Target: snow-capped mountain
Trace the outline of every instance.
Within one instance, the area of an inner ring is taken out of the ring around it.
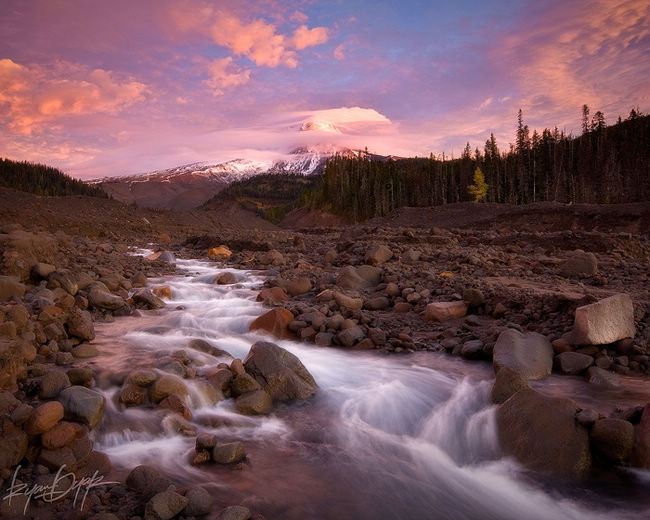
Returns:
[[[349,153],[349,150],[332,146],[322,147],[297,148],[280,160],[272,161],[259,161],[248,159],[237,159],[224,162],[198,162],[153,172],[123,177],[106,178],[94,181],[100,184],[105,191],[114,198],[128,204],[134,203],[139,206],[160,209],[185,210],[200,206],[231,183],[266,173],[286,173],[308,175],[321,173],[328,158],[337,153]]]

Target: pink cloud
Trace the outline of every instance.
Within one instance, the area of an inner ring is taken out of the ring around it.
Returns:
[[[245,84],[249,81],[251,71],[242,69],[232,63],[232,56],[226,58],[213,60],[208,64],[207,68],[210,78],[204,82],[213,90],[213,95],[219,95],[224,93],[225,89],[228,89]]]
[[[19,134],[29,135],[37,128],[46,123],[51,126],[59,119],[66,116],[102,113],[112,114],[144,99],[147,88],[145,84],[102,69],[88,70],[68,62],[58,62],[55,67],[49,68],[34,65],[30,67],[18,64],[9,59],[2,59],[0,63],[0,105],[7,105],[7,123],[12,130]]]
[[[293,21],[303,24],[307,22],[308,18],[308,17],[305,13],[298,11],[296,11],[291,15],[290,20]]]
[[[295,30],[292,41],[293,46],[298,50],[301,50],[311,46],[319,45],[328,41],[328,29],[324,27],[317,27],[310,29],[306,25],[302,25]]]
[[[335,59],[340,61],[345,59],[345,51],[344,44],[340,44],[334,49],[334,53],[333,54]]]

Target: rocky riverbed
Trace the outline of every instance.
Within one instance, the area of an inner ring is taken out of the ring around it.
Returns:
[[[483,391],[494,404],[494,428],[500,451],[536,473],[572,482],[647,479],[650,460],[649,317],[650,293],[648,287],[650,241],[642,233],[563,230],[550,232],[361,226],[290,231],[222,230],[214,234],[170,236],[164,232],[122,242],[118,236],[109,242],[3,222],[0,243],[3,264],[0,280],[0,329],[3,490],[16,483],[51,485],[63,463],[79,479],[96,473],[121,483],[92,489],[81,508],[72,495],[51,504],[33,499],[28,517],[155,518],[192,517],[210,513],[225,518],[262,518],[256,508],[217,500],[202,487],[146,463],[125,473],[123,460],[114,468],[110,456],[93,445],[107,427],[119,428],[120,411],[130,409],[153,430],[172,431],[194,441],[190,465],[245,466],[248,447],[235,438],[224,443],[218,434],[201,431],[194,417],[197,407],[229,401],[233,414],[247,417],[285,416],[302,401],[319,395],[319,380],[300,361],[310,350],[297,356],[279,345],[302,345],[334,360],[342,351],[428,363],[427,356],[456,358],[497,375]],[[122,350],[122,367],[101,365],[111,346],[96,339],[96,326],[102,331],[124,317],[144,322],[179,305],[165,276],[181,276],[175,258],[200,258],[221,270],[203,272],[201,283],[225,294],[255,290],[259,304],[246,318],[245,326],[267,341],[233,344],[234,352],[220,352],[220,342],[190,337],[182,349],[163,350],[157,358],[130,359]],[[26,498],[23,494],[1,504],[2,516],[22,516]],[[145,255],[134,254],[133,245],[152,247]]]

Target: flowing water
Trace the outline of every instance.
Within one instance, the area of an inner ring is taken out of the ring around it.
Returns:
[[[137,464],[152,464],[183,485],[199,484],[209,488],[219,505],[244,504],[272,519],[577,519],[648,518],[650,509],[650,472],[629,472],[615,480],[576,486],[534,476],[500,454],[495,425],[495,408],[488,403],[493,371],[488,363],[468,363],[436,353],[384,356],[374,352],[352,352],[286,341],[275,341],[298,356],[321,387],[316,396],[308,401],[276,405],[270,417],[248,417],[237,414],[230,399],[211,406],[202,393],[200,373],[227,360],[185,348],[190,338],[201,338],[243,360],[253,342],[266,338],[247,331],[251,320],[265,311],[254,299],[263,278],[260,273],[231,270],[243,280],[237,287],[210,284],[216,273],[226,270],[207,262],[179,260],[177,265],[187,274],[153,281],[171,286],[172,300],[164,310],[97,325],[97,343],[103,354],[94,361],[108,403],[104,421],[95,435],[97,448],[108,453],[116,468],[124,474]],[[243,440],[248,454],[248,462],[239,469],[210,464],[194,467],[188,462],[194,450],[194,437],[179,434],[164,409],[123,408],[117,404],[118,378],[132,369],[158,367],[169,362],[171,353],[184,348],[197,368],[198,378],[185,380],[190,388],[189,404],[193,412],[192,422],[200,431],[215,432],[220,442]],[[630,377],[626,388],[598,395],[597,405],[612,409],[618,404],[635,404],[650,400],[650,389]],[[551,377],[542,390],[593,404],[593,391],[579,378]]]

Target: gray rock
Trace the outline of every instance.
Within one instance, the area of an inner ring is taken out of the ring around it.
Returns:
[[[116,310],[125,306],[126,304],[125,300],[121,297],[113,294],[100,288],[95,286],[88,293],[88,302],[89,306],[96,308],[110,310]]]
[[[560,274],[565,277],[571,277],[592,276],[598,273],[598,263],[594,253],[586,253],[582,251],[576,251],[565,261],[560,266]]]
[[[163,491],[162,486],[167,487],[168,483],[161,476],[157,469],[151,466],[145,465],[139,465],[132,470],[127,477],[125,482],[128,488],[142,494],[153,493]]]
[[[155,295],[153,294],[151,290],[145,288],[141,288],[134,293],[132,297],[134,303],[138,304],[147,308],[148,309],[160,309],[165,307],[166,305],[164,301]]]
[[[296,356],[275,344],[267,342],[258,342],[253,344],[244,362],[245,370],[253,376],[274,400],[305,399],[312,396],[318,387],[312,376]]]
[[[231,506],[222,510],[218,516],[217,515],[217,520],[250,520],[251,516],[251,512],[248,508],[241,506]]]
[[[384,245],[376,245],[369,248],[364,258],[365,263],[371,265],[376,265],[384,263],[392,258],[393,254],[391,249]]]
[[[58,397],[58,401],[63,405],[66,419],[77,421],[87,425],[91,428],[95,428],[101,420],[105,404],[105,397],[96,391],[80,386],[71,386],[61,391]]]
[[[246,457],[245,449],[243,443],[239,442],[233,442],[215,446],[212,453],[214,461],[221,464],[229,464],[238,462],[242,460]]]
[[[41,378],[41,388],[39,396],[43,399],[52,399],[58,396],[62,390],[71,386],[71,383],[67,374],[61,370],[54,369],[49,371]]]
[[[314,341],[316,345],[323,346],[327,347],[332,345],[334,335],[332,333],[324,332],[320,332],[315,335]]]
[[[189,501],[187,498],[171,490],[167,490],[153,496],[146,505],[144,520],[170,520],[181,512],[188,505]]]
[[[504,454],[513,456],[521,463],[535,471],[557,474],[566,477],[582,477],[589,472],[591,465],[591,457],[588,431],[575,421],[577,407],[573,401],[567,399],[546,397],[531,389],[521,389],[513,395],[498,408],[496,417],[499,439]]]
[[[362,328],[358,326],[353,326],[353,327],[340,331],[336,336],[337,340],[342,346],[349,347],[353,346],[364,338],[365,334]]]
[[[633,338],[635,334],[634,309],[632,301],[629,295],[621,293],[601,300],[595,303],[577,308],[575,312],[575,319],[574,326],[569,339],[570,343],[577,345],[595,345],[608,344],[626,338]]]
[[[590,435],[592,444],[595,450],[607,459],[614,462],[620,462],[626,460],[633,452],[635,436],[634,427],[630,422],[620,419],[601,419],[596,421],[591,430]]]
[[[299,278],[281,282],[281,287],[285,290],[288,295],[293,296],[298,296],[307,293],[312,290],[312,285],[310,279],[305,277]]]
[[[555,357],[555,365],[560,372],[566,375],[577,375],[583,373],[592,365],[594,361],[592,357],[587,355],[575,352],[564,352]]]
[[[171,251],[166,250],[162,252],[158,258],[158,260],[169,263],[176,263],[176,259],[174,255]]]
[[[67,325],[69,334],[82,340],[87,341],[92,341],[95,337],[95,332],[91,314],[87,311],[82,310],[77,307],[73,307],[68,310],[68,315],[66,323]]]
[[[195,486],[189,488],[185,494],[185,496],[188,500],[188,504],[184,511],[184,516],[201,516],[206,515],[210,512],[214,502],[210,493],[205,489],[199,486]]]
[[[483,353],[484,343],[479,340],[471,340],[464,343],[461,349],[461,357],[470,360],[483,359]]]
[[[507,329],[500,334],[494,348],[493,357],[493,364],[496,373],[502,367],[506,366],[522,374],[525,378],[530,380],[541,379],[551,374],[553,362],[553,349],[551,344],[545,336],[537,333],[524,334],[514,329]]]

